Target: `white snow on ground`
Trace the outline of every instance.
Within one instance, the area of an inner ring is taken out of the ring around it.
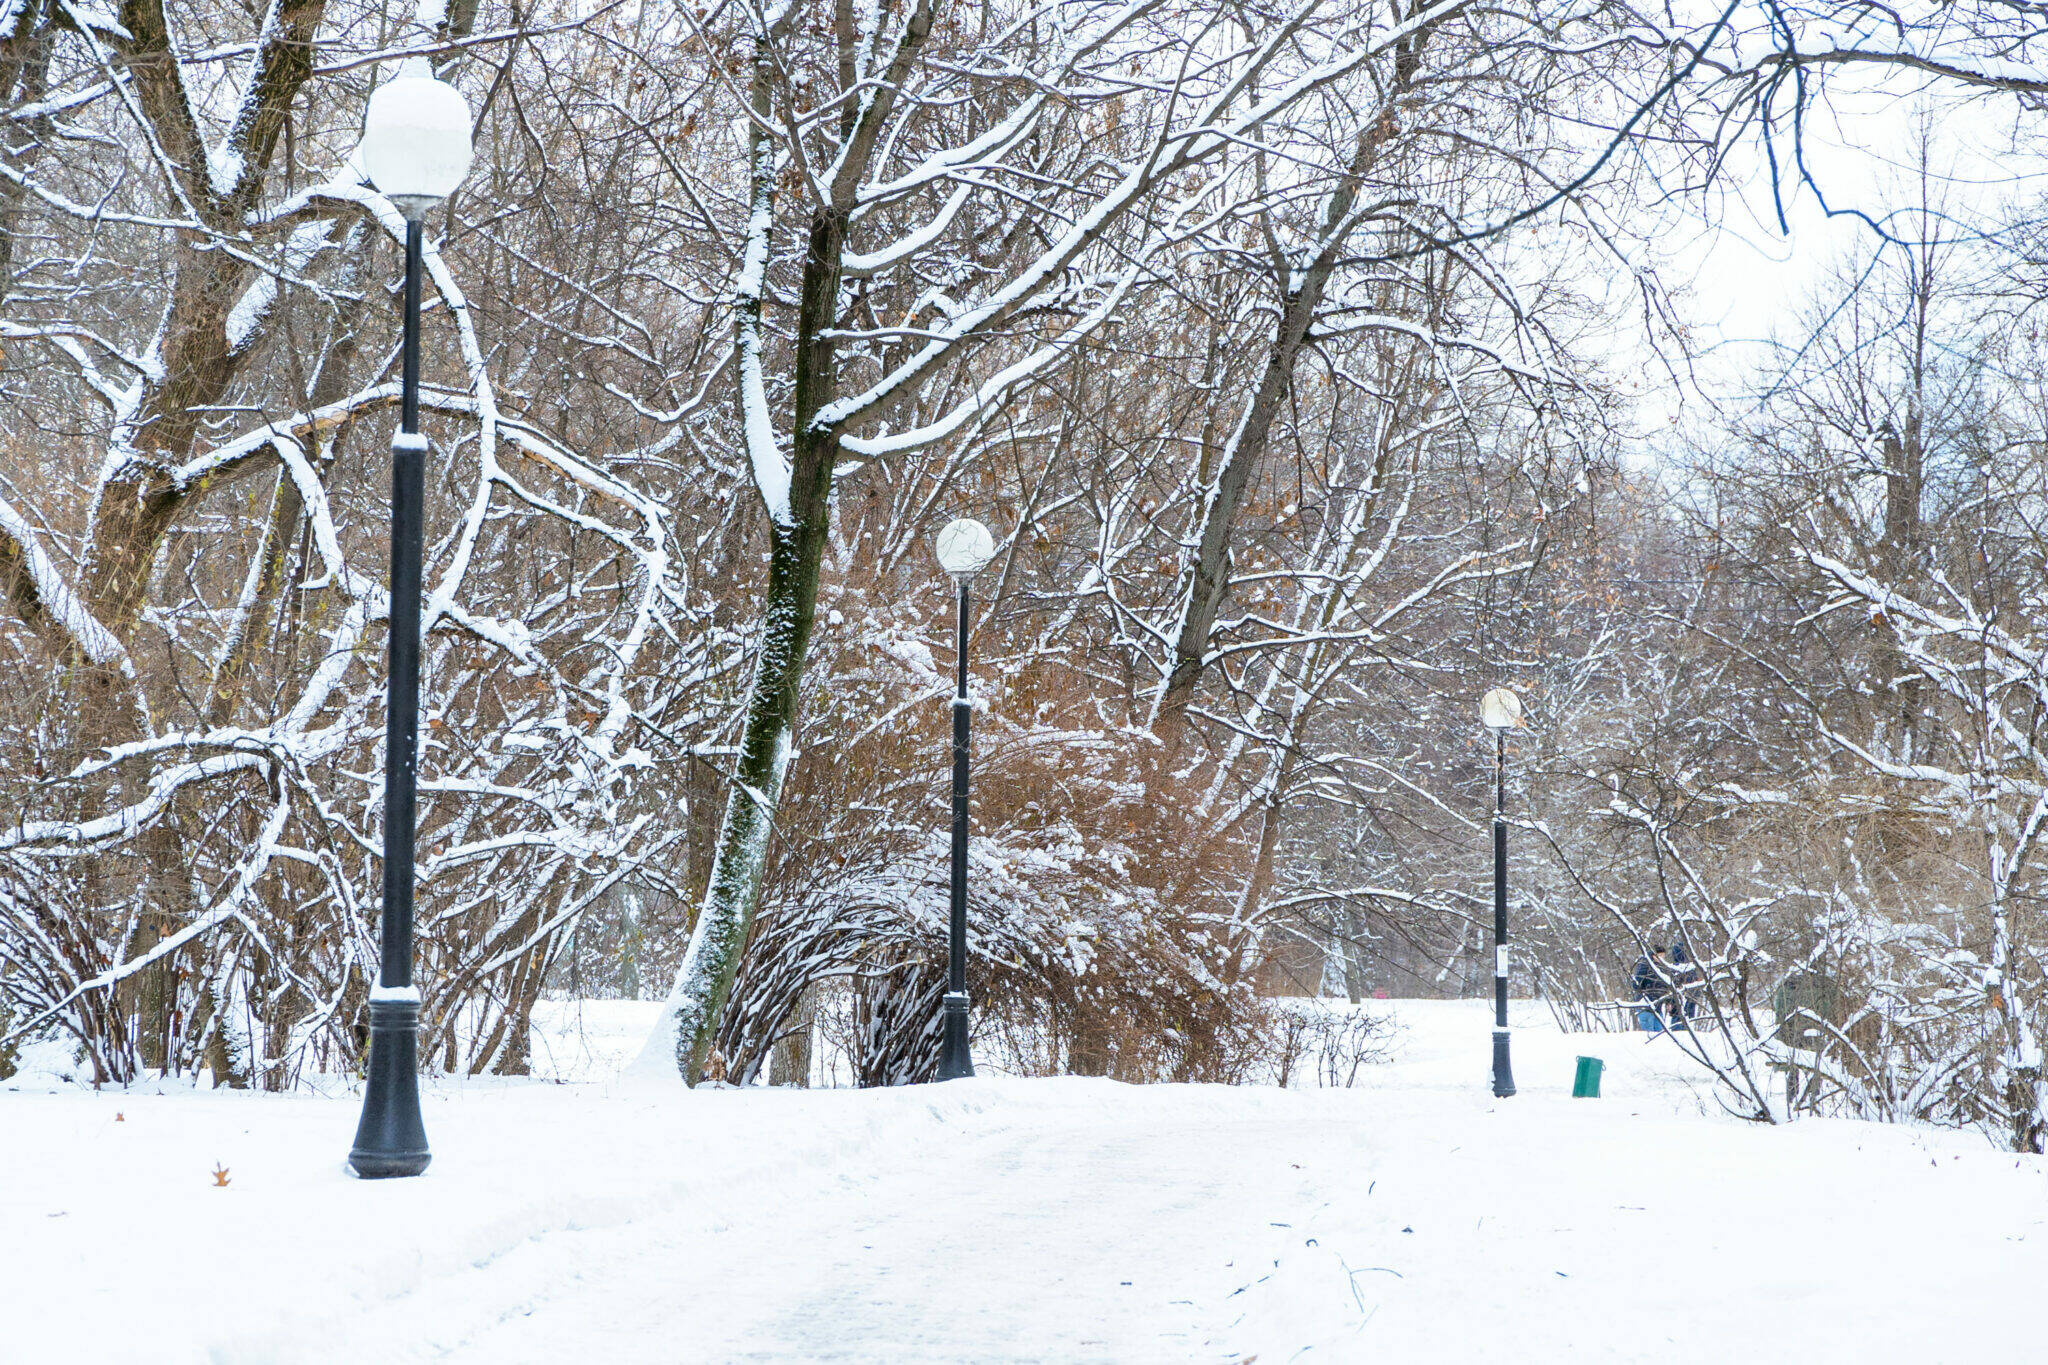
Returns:
[[[1718,1117],[1667,1041],[1632,1035],[1561,1036],[1535,1008],[1519,1013],[1515,1099],[1490,1098],[1486,1005],[1395,1002],[1401,1051],[1348,1092],[991,1079],[888,1091],[688,1091],[615,1082],[657,1006],[608,1003],[555,1011],[535,1053],[548,1081],[431,1083],[425,1105],[436,1162],[421,1180],[362,1183],[343,1173],[358,1098],[200,1093],[167,1085],[94,1093],[23,1074],[0,1091],[0,1356],[10,1361],[969,1362],[1056,1361],[1465,1361],[1496,1351],[1518,1361],[1929,1361],[2043,1359],[2040,1285],[2048,1278],[2048,1165],[1959,1135],[1815,1119],[1773,1130]],[[1572,1057],[1586,1051],[1607,1061],[1604,1099],[1570,1100]]]

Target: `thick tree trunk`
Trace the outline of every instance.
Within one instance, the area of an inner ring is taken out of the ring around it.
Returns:
[[[820,569],[828,539],[831,483],[840,441],[837,431],[814,429],[811,418],[834,396],[836,363],[834,339],[847,216],[829,207],[812,216],[800,297],[794,392],[795,437],[786,509],[770,505],[769,576],[753,680],[712,874],[673,994],[678,1068],[692,1086],[703,1075],[758,905],[768,846],[792,747],[803,668],[814,619]]]
[[[816,991],[806,990],[772,1049],[769,1064],[769,1085],[808,1088],[812,1068],[813,1036],[817,1012]]]
[[[831,459],[815,454],[796,463],[792,486],[793,511],[798,480],[806,486],[806,507],[795,526],[773,526],[769,578],[755,672],[710,883],[678,978],[675,1002],[677,1064],[686,1082],[694,1085],[702,1074],[715,1040],[717,1021],[729,995],[757,906],[775,810],[787,771],[798,706],[798,691],[814,615],[819,570],[825,545]]]

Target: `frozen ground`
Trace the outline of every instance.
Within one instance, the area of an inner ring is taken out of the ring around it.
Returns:
[[[1489,1097],[1485,1005],[1393,1002],[1405,1029],[1399,1057],[1350,1092],[1120,1086],[1102,1081],[989,1079],[893,1091],[687,1091],[608,1080],[636,1046],[653,1006],[595,1005],[553,1018],[544,1066],[577,1082],[435,1084],[425,1102],[435,1164],[419,1181],[357,1182],[342,1171],[357,1099],[81,1090],[17,1077],[0,1094],[0,1357],[10,1361],[848,1362],[1179,1361],[1951,1361],[2048,1359],[2048,1166],[1960,1136],[1819,1120],[1771,1131],[1717,1117],[1690,1087],[1669,1044],[1632,1035],[1562,1036],[1533,1008],[1516,1040],[1517,1098]],[[1607,1060],[1605,1099],[1569,1100],[1573,1056],[1585,1050]]]

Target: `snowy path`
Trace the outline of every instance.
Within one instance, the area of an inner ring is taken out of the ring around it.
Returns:
[[[819,1360],[1104,1361],[1235,1357],[1214,1340],[1231,1294],[1270,1264],[1243,1253],[1292,1244],[1267,1218],[1301,1217],[1316,1205],[1321,1183],[1295,1163],[1244,1163],[1245,1151],[1357,1150],[1359,1141],[1351,1124],[1302,1125],[1294,1118],[1206,1125],[1208,1131],[1187,1135],[1173,1114],[1122,1122],[1091,1105],[1069,1111],[1067,1124],[1014,1123],[974,1132],[987,1110],[855,1174],[780,1193],[775,1208],[710,1228],[687,1213],[587,1236],[580,1247],[535,1248],[537,1260],[572,1259],[585,1268],[581,1282],[516,1309],[513,1316],[463,1341],[455,1359],[565,1359],[583,1349],[616,1361],[677,1360],[676,1340],[690,1341],[689,1358],[712,1360]],[[681,1338],[649,1327],[673,1323]]]
[[[988,1080],[891,1092],[639,1092],[594,1085],[437,1086],[428,1099],[436,1166],[420,1181],[364,1185],[337,1170],[355,1112],[353,1098],[0,1092],[0,1309],[0,1355],[10,1360],[631,1362],[1464,1361],[1512,1342],[1518,1360],[1952,1361],[2040,1357],[2039,1286],[2048,1274],[2048,1167],[1964,1136],[1814,1120],[1774,1131],[1704,1115],[1666,1048],[1529,1030],[1516,1039],[1521,1096],[1500,1103],[1484,1093],[1485,1038],[1469,1007],[1411,1006],[1405,1054],[1352,1092],[1125,1086],[1085,1080]],[[1608,1098],[1567,1099],[1572,1053],[1589,1048],[1609,1057]]]

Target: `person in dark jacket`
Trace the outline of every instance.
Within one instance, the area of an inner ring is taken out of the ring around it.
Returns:
[[[1638,1014],[1639,1027],[1645,1031],[1661,1031],[1672,1006],[1673,982],[1676,970],[1664,946],[1659,945],[1638,960],[1631,977],[1640,1007]]]

